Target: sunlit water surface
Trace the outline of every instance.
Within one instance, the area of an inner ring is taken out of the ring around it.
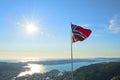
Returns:
[[[69,64],[63,64],[53,65],[49,65],[35,64],[29,64],[26,66],[23,67],[27,70],[25,71],[20,73],[17,77],[26,76],[27,75],[31,75],[35,73],[43,73],[47,72],[51,70],[57,69],[58,70],[61,72],[66,71],[71,71],[71,63],[67,63]],[[97,60],[99,61],[87,62],[82,62],[74,63],[74,70],[75,70],[80,67],[85,66],[92,64],[104,62],[109,62],[112,60]]]
[[[24,68],[28,68],[28,70],[20,73],[17,77],[19,77],[24,76],[29,74],[30,75],[34,74],[35,73],[44,73],[45,71],[45,67],[43,65],[33,64],[29,64],[26,66],[24,66]]]

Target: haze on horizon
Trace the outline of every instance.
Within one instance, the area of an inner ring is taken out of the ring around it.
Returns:
[[[89,38],[82,42],[77,42],[73,44],[73,50],[74,58],[84,58],[105,57],[120,57],[120,4],[119,6],[120,2],[119,0],[70,0],[58,0],[60,1],[52,0],[46,0],[48,1],[42,0],[0,0],[0,59],[42,59],[53,58],[51,59],[58,58],[70,58],[70,22],[74,24],[84,26],[82,27],[88,28],[92,30],[92,34]]]

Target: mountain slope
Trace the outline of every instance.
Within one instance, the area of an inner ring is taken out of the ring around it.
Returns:
[[[82,67],[78,69],[75,71],[74,72],[74,80],[110,80],[113,76],[120,75],[120,62],[111,62],[109,63],[102,63],[94,64],[87,66]]]

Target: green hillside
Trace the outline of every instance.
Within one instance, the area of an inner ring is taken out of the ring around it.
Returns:
[[[78,69],[74,72],[74,80],[109,80],[113,77],[117,75],[120,75],[120,62],[111,62],[109,63],[102,63],[94,64],[87,66],[82,67]]]

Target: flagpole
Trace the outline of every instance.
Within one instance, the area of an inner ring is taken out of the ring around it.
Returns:
[[[73,56],[72,43],[72,29],[70,28],[71,30],[71,36],[70,34],[71,38],[71,76],[72,80],[73,80]],[[70,26],[72,25],[72,21],[71,24]]]

